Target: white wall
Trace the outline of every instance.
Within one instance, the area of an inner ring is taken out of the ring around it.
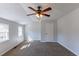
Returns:
[[[23,41],[23,39],[18,39],[18,26],[23,26],[19,24],[18,23],[6,20],[2,18],[0,18],[0,23],[4,23],[9,24],[9,40],[7,41],[3,41],[5,42],[0,43],[0,55],[4,54],[6,52],[14,47]]]
[[[77,55],[79,55],[79,8],[77,9],[65,16],[60,19],[59,18],[57,24],[58,26],[57,30],[58,28],[58,39],[57,39],[59,43],[68,49],[73,52]]]
[[[26,24],[25,31],[26,31],[25,35],[26,41],[27,39],[30,40],[28,39],[36,40],[40,40],[42,42],[57,42],[57,22],[56,21],[48,22],[43,22],[42,20],[42,23],[37,22],[31,23],[27,25]],[[46,35],[47,35],[47,36],[46,37]]]
[[[28,40],[32,39],[33,40],[41,40],[41,27],[40,23],[36,22],[32,23],[31,23],[27,25],[26,26],[26,36]]]

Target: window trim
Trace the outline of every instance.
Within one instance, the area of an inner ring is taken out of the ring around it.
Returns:
[[[6,24],[6,23],[0,23],[0,25],[3,25],[4,27],[7,27],[7,31],[6,32],[5,31],[1,33],[7,33],[7,38],[6,38],[6,34],[5,34],[5,36],[3,36],[4,38],[2,38],[3,40],[0,41],[1,44],[1,43],[9,40],[9,24]],[[6,39],[4,39],[5,37]],[[1,31],[0,31],[1,32]],[[8,38],[8,39],[7,39]]]

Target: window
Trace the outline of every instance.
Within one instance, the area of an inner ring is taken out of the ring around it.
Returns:
[[[9,25],[7,24],[0,23],[0,42],[2,42],[8,40],[9,40]]]
[[[23,33],[22,28],[20,25],[18,28],[18,34],[19,38],[23,38],[23,34],[22,31]]]

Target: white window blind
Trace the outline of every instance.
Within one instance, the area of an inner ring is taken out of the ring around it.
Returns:
[[[9,40],[9,25],[7,24],[0,23],[0,42],[2,42],[8,40]]]

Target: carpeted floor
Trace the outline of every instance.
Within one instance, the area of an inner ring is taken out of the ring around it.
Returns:
[[[74,54],[66,49],[66,48],[63,47],[59,44],[55,42],[54,43],[50,42],[44,42],[46,43],[38,41],[34,41],[29,43],[25,42],[24,42],[19,45],[11,50],[4,54],[3,56],[75,56],[75,54]]]

